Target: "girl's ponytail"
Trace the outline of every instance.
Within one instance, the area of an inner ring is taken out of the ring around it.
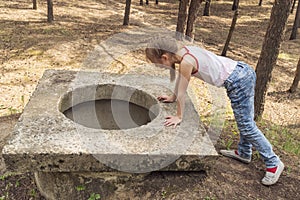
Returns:
[[[173,82],[176,78],[176,74],[175,65],[174,63],[171,67],[170,72],[170,81]]]

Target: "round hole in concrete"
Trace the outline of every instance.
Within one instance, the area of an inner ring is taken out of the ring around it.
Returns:
[[[159,114],[159,108],[157,100],[153,97],[145,92],[131,87],[109,84],[104,85],[90,86],[78,88],[64,95],[61,100],[59,109],[65,116],[73,121],[86,127],[98,129],[114,130],[135,128],[149,123]]]

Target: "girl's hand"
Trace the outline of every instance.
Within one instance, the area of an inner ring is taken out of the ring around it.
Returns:
[[[164,95],[160,96],[157,98],[158,100],[163,102],[166,103],[171,103],[175,101],[176,99],[175,95],[167,96],[168,95]]]
[[[167,116],[165,119],[164,126],[168,126],[167,127],[174,125],[174,128],[181,123],[182,119],[177,116]]]

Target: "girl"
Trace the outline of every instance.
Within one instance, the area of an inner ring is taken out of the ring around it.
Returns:
[[[169,38],[160,38],[152,41],[145,51],[147,59],[156,64],[157,67],[170,69],[171,81],[175,79],[175,64],[179,64],[179,75],[177,79],[174,94],[170,96],[164,95],[158,97],[159,100],[166,103],[177,102],[177,114],[174,116],[167,116],[164,123],[165,126],[172,126],[176,127],[183,119],[185,100],[185,95],[191,76],[194,76],[208,83],[218,87],[225,86],[233,110],[240,134],[240,139],[237,150],[221,150],[220,153],[225,156],[233,158],[245,163],[250,163],[252,152],[252,145],[258,150],[267,167],[265,176],[262,180],[262,184],[267,185],[272,185],[277,182],[284,168],[284,164],[280,160],[278,156],[273,152],[271,144],[269,142],[258,128],[254,120],[254,92],[256,77],[254,70],[249,66],[242,62],[235,61],[229,58],[216,55],[213,53],[202,48],[194,46],[185,46],[178,48],[176,40]]]

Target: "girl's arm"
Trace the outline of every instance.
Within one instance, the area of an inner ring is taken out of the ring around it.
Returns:
[[[184,111],[185,99],[185,94],[187,90],[188,85],[190,80],[192,71],[194,66],[184,60],[180,63],[179,69],[179,73],[176,84],[175,89],[175,93],[177,96],[177,112],[176,116],[167,116],[164,125],[166,126],[170,126],[174,125],[175,128],[182,120]]]

